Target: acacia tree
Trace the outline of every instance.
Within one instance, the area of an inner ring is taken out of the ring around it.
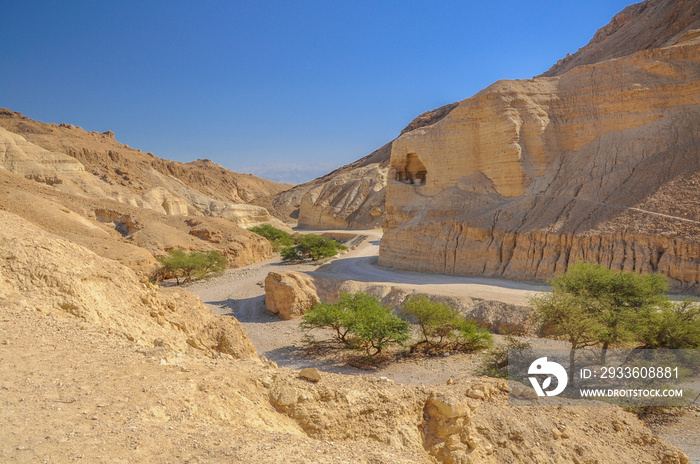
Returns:
[[[541,331],[566,339],[571,344],[570,361],[570,375],[574,370],[574,350],[592,346],[601,346],[603,350],[601,362],[605,362],[605,353],[609,347],[639,343],[650,322],[655,319],[655,314],[669,304],[669,299],[664,293],[668,287],[664,277],[654,274],[636,274],[624,271],[614,272],[598,264],[577,263],[569,267],[566,273],[551,280],[552,292],[530,299]]]
[[[483,328],[478,326],[472,321],[467,320],[461,313],[445,303],[431,301],[424,295],[413,295],[404,302],[403,310],[407,315],[414,316],[417,320],[422,339],[412,346],[412,350],[421,345],[427,345],[430,349],[439,351],[451,348],[467,351],[471,351],[487,347],[491,342],[491,334]]]
[[[194,251],[187,253],[179,249],[175,249],[169,251],[167,256],[158,259],[162,266],[155,273],[156,280],[162,280],[170,276],[174,276],[178,285],[180,284],[180,279],[184,279],[182,283],[187,283],[197,278],[203,278],[222,273],[226,268],[226,259],[217,252],[211,251],[204,253]]]
[[[349,348],[356,348],[363,349],[369,357],[379,354],[388,344],[403,344],[409,337],[409,326],[407,322],[397,316],[388,308],[384,307],[378,299],[363,292],[357,292],[353,294],[342,293],[338,302],[334,303],[319,303],[309,310],[303,317],[301,327],[306,329],[313,328],[328,328],[336,331],[336,339]]]

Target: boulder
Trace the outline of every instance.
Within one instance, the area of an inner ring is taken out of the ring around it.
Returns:
[[[297,272],[270,272],[265,280],[265,295],[266,307],[269,312],[282,318],[287,320],[299,317],[320,301],[313,279],[309,276],[305,274]]]

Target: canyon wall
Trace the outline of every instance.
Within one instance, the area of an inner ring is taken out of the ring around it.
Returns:
[[[341,167],[324,176],[288,190],[278,195],[274,195],[258,203],[268,208],[278,218],[306,229],[370,229],[382,227],[385,216],[385,190],[393,141],[384,145],[369,155],[353,163]],[[434,124],[449,114],[458,105],[454,103],[421,114],[402,130],[402,134]]]
[[[169,161],[127,146],[116,141],[112,132],[99,133],[86,131],[70,124],[52,124],[35,121],[19,113],[0,108],[0,167],[37,182],[48,185],[61,192],[100,199],[107,199],[173,216],[201,215],[225,218],[244,228],[268,222],[281,224],[262,207],[249,204],[257,198],[279,193],[289,188],[291,184],[280,184],[247,174],[234,173],[208,160],[198,160],[188,163]]]
[[[428,272],[489,275],[523,279],[547,279],[579,260],[599,262],[613,269],[664,273],[677,288],[700,291],[700,37],[688,32],[668,47],[641,51],[627,56],[577,67],[557,77],[498,82],[461,103],[443,119],[433,125],[406,133],[393,142],[387,191],[385,232],[380,251],[379,265]]]

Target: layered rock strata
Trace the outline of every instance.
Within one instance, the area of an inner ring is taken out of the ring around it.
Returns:
[[[625,57],[578,67],[558,77],[498,82],[466,100],[436,124],[404,134],[393,142],[387,194],[387,218],[379,258],[380,265],[429,272],[492,275],[523,279],[547,279],[579,260],[599,262],[613,269],[664,273],[677,288],[700,290],[700,129],[700,38],[695,37],[661,49],[641,51]]]
[[[213,315],[195,295],[180,289],[161,289],[149,283],[148,279],[138,276],[131,270],[109,259],[105,259],[74,243],[44,231],[11,213],[0,210],[0,220],[4,226],[0,230],[0,300],[18,300],[26,306],[30,304],[40,310],[51,313],[65,313],[109,329],[120,335],[147,347],[162,346],[181,352],[196,349],[210,354],[225,353],[238,358],[258,358],[255,349],[242,326],[236,319]]]
[[[173,216],[201,215],[227,218],[243,228],[263,223],[279,223],[265,208],[248,204],[257,198],[278,193],[292,186],[261,179],[250,175],[234,173],[208,160],[199,160],[189,163],[182,163],[166,160],[119,143],[114,138],[114,133],[107,131],[103,133],[89,132],[69,124],[50,124],[32,120],[23,114],[0,108],[0,167],[37,182],[49,185],[65,193],[115,201]]]

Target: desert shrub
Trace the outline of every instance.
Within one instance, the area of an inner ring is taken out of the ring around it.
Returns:
[[[700,304],[691,300],[686,300],[678,304],[668,305],[653,313],[651,319],[644,329],[642,334],[643,348],[685,349],[700,348]]]
[[[493,347],[488,350],[477,369],[478,374],[492,377],[503,378],[508,378],[509,351],[512,350],[511,354],[517,357],[519,352],[523,350],[527,350],[531,349],[531,344],[527,342],[519,340],[511,336],[507,336],[505,344],[501,344]]]
[[[222,255],[215,251],[211,251],[204,253],[194,251],[187,253],[179,249],[175,249],[169,251],[167,256],[157,259],[162,266],[154,272],[157,279],[162,280],[171,276],[176,278],[177,285],[180,285],[180,279],[184,279],[182,283],[187,283],[195,279],[200,279],[223,273],[226,268],[227,261]]]
[[[291,246],[295,243],[291,234],[287,232],[274,227],[270,224],[262,224],[262,225],[249,228],[248,230],[257,234],[269,240],[273,247],[273,250],[277,252],[284,247]]]
[[[281,256],[284,261],[300,261],[309,259],[315,261],[320,259],[337,255],[338,251],[348,249],[337,241],[313,234],[304,234],[295,236],[296,245],[282,249]]]
[[[488,331],[467,319],[460,313],[445,303],[431,301],[424,295],[410,296],[404,303],[403,308],[404,313],[417,319],[422,338],[411,348],[414,350],[423,345],[428,347],[430,351],[443,351],[449,349],[467,351],[471,351],[487,347],[491,342],[491,335]]]
[[[378,299],[362,292],[357,292],[353,294],[342,293],[338,302],[334,303],[319,303],[309,310],[303,317],[301,327],[305,329],[316,328],[328,328],[335,331],[337,340],[343,343],[346,347],[364,350],[368,356],[374,356],[378,354],[387,346],[391,344],[403,344],[409,337],[409,323],[395,315],[389,308],[384,307]]]
[[[355,347],[364,350],[368,356],[373,356],[379,354],[385,346],[392,344],[396,344],[403,345],[410,337],[409,333],[410,327],[407,321],[397,316],[388,308],[383,306],[378,300],[374,299],[372,303],[365,306],[353,313],[353,319],[351,329],[350,329],[354,336],[352,340]]]
[[[283,261],[302,261],[302,256],[300,255],[295,247],[290,246],[284,248],[280,251],[280,255]]]
[[[344,305],[341,301],[350,298],[349,294],[342,294],[340,302],[332,303],[318,303],[304,314],[300,326],[303,329],[320,328],[328,328],[336,331],[336,339],[342,343],[347,344],[346,337],[352,325],[352,317],[347,305]]]

